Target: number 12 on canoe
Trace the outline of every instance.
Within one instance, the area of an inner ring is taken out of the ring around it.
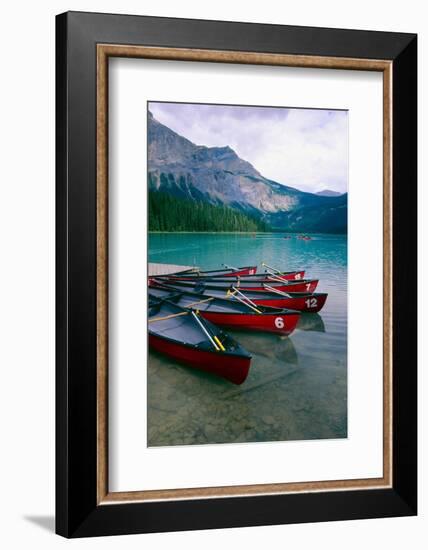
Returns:
[[[312,297],[305,300],[306,306],[309,308],[313,308],[317,307],[318,303],[317,304],[317,299],[313,297]]]

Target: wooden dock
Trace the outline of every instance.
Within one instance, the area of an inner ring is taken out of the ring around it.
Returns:
[[[152,263],[148,263],[148,276],[154,276],[165,275],[182,271],[189,270],[198,270],[198,268],[194,266],[176,265],[172,264]]]

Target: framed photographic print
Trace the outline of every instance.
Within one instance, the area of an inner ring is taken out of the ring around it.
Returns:
[[[71,12],[57,16],[57,533],[70,537],[416,515],[416,35],[406,34]]]

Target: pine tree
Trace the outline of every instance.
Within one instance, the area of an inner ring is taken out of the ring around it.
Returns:
[[[239,211],[223,205],[216,206],[205,202],[175,197],[167,193],[156,191],[150,191],[148,203],[149,231],[227,231],[246,232],[269,231],[269,227],[261,220]]]

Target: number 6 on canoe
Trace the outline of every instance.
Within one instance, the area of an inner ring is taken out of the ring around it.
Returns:
[[[275,326],[279,329],[285,328],[284,327],[284,319],[282,317],[279,317],[275,318]]]

